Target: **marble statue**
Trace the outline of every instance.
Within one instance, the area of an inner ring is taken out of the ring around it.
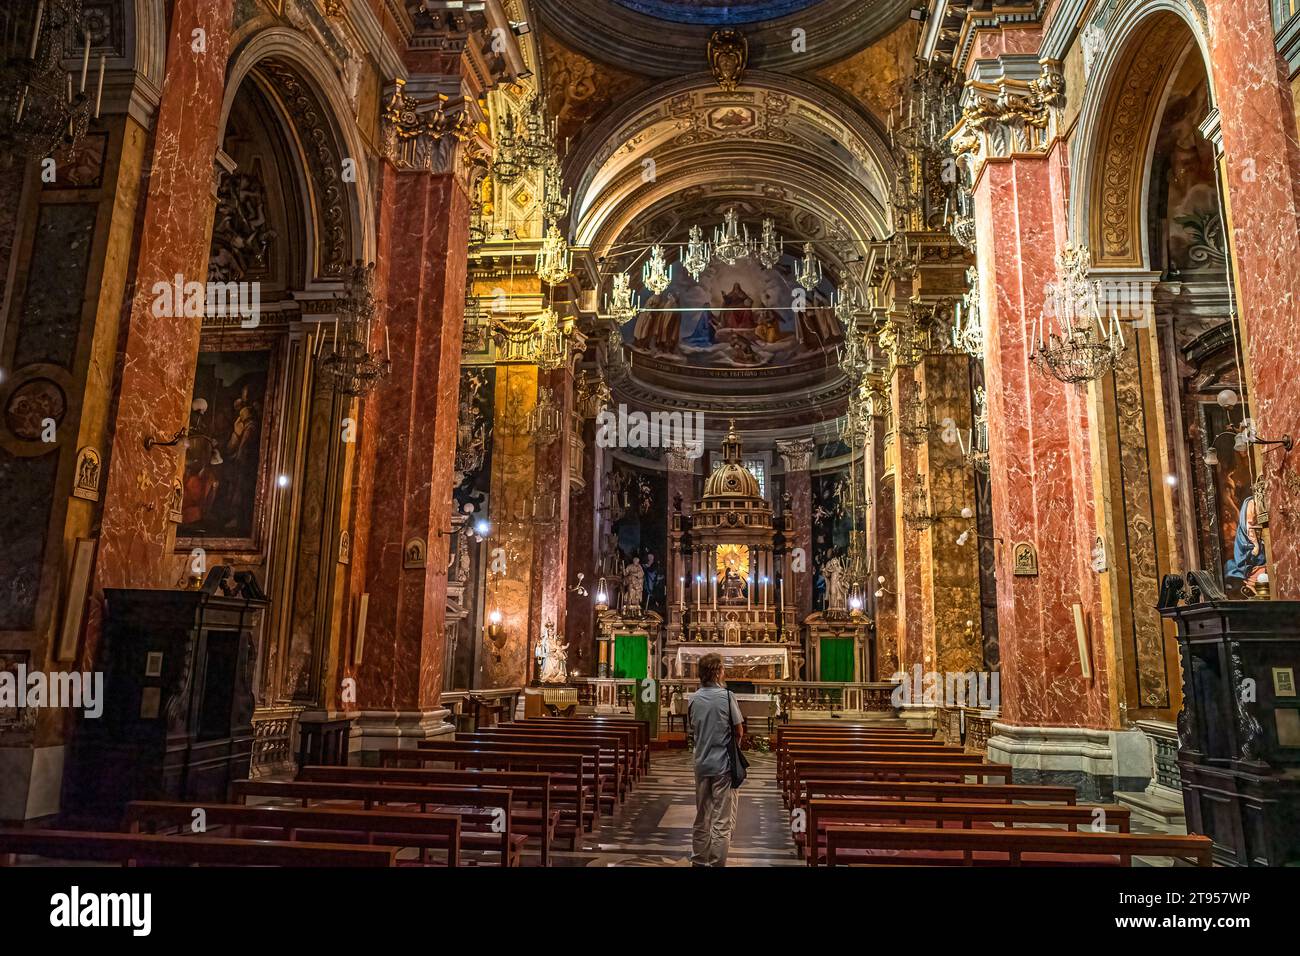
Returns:
[[[544,624],[536,649],[535,654],[538,666],[538,678],[542,684],[553,684],[564,683],[567,679],[567,652],[568,644],[561,642],[555,632],[553,623]]]
[[[633,557],[623,570],[624,592],[623,609],[628,610],[642,607],[644,596],[645,572],[638,557]]]
[[[826,582],[826,610],[846,608],[847,588],[843,567],[838,557],[833,556],[822,566],[822,574]]]

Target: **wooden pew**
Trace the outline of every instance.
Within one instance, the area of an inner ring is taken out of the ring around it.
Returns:
[[[791,805],[801,779],[816,777],[822,779],[838,777],[863,780],[917,780],[966,782],[967,778],[974,778],[977,783],[990,783],[994,777],[1001,783],[1012,783],[1012,769],[1010,765],[952,761],[948,762],[858,761],[810,761],[796,760],[784,795],[787,807]]]
[[[935,742],[921,742],[889,743],[874,741],[850,744],[840,743],[818,743],[788,742],[776,751],[778,778],[782,777],[789,765],[792,753],[808,757],[856,753],[861,753],[868,756],[886,755],[892,753],[941,753],[964,757],[965,752],[962,748],[949,746]]]
[[[622,768],[623,786],[628,790],[641,774],[636,732],[634,728],[609,728],[597,730],[571,727],[549,727],[536,720],[515,722],[501,727],[491,728],[485,732],[504,739],[512,738],[573,740],[581,741],[588,740],[595,741],[608,750],[614,761]],[[457,735],[458,740],[464,735]]]
[[[586,760],[581,753],[537,750],[530,748],[516,748],[511,750],[466,744],[460,745],[422,741],[416,752],[429,754],[438,763],[446,763],[456,770],[494,770],[542,772],[550,775],[554,798],[554,805],[560,809],[563,821],[576,821],[578,828],[571,839],[571,848],[576,849],[578,834],[593,831],[600,809],[594,797],[599,793],[599,782],[588,769]]]
[[[806,832],[803,844],[805,858],[809,866],[817,866],[825,854],[825,829],[832,825],[919,827],[922,822],[939,827],[955,826],[968,829],[994,826],[1061,826],[1074,830],[1115,827],[1120,834],[1130,832],[1130,814],[1127,808],[1115,805],[1099,806],[997,804],[829,799],[812,799],[807,803]]]
[[[97,862],[117,863],[124,866],[323,867],[391,867],[396,865],[397,848],[383,846],[355,846],[322,843],[210,838],[195,836],[173,836],[36,829],[0,829],[0,865],[17,865],[16,856],[33,856],[58,861]]]
[[[445,866],[459,866],[461,817],[453,814],[396,812],[319,807],[250,806],[234,804],[195,804],[190,802],[132,801],[126,808],[124,822],[125,832],[156,834],[160,827],[177,827],[179,836],[216,836],[224,838],[372,845],[419,849],[419,863],[426,866],[431,862],[428,850],[445,852]],[[202,810],[206,828],[220,827],[230,830],[219,834],[197,834],[192,832],[195,809]]]
[[[621,743],[617,736],[586,734],[565,734],[535,730],[511,732],[503,728],[493,728],[486,731],[462,734],[458,733],[454,739],[459,742],[509,744],[529,748],[539,745],[584,746],[594,743],[599,748],[598,765],[601,773],[607,777],[606,782],[611,784],[611,804],[616,800],[621,803],[625,798],[630,785],[630,767],[625,757]]]
[[[560,821],[560,812],[553,805],[553,793],[550,775],[545,773],[490,770],[455,771],[424,768],[421,763],[433,757],[417,750],[384,750],[379,752],[381,767],[339,767],[335,766],[303,767],[296,779],[306,781],[369,783],[387,783],[406,786],[440,786],[506,788],[512,792],[512,830],[538,841],[541,866],[549,866],[550,852]]]
[[[250,797],[268,798],[288,802],[298,802],[301,806],[357,804],[367,811],[376,807],[415,806],[422,812],[453,813],[461,817],[461,849],[482,849],[495,853],[501,866],[518,866],[525,838],[512,830],[512,794],[508,789],[423,785],[419,786],[321,781],[292,781],[244,780],[231,783],[232,802],[245,804]]]
[[[1076,832],[1024,828],[968,829],[905,828],[862,826],[830,826],[826,828],[826,865],[1039,866],[1070,865],[1131,867],[1133,856],[1172,858],[1207,867],[1212,864],[1212,842],[1208,837],[1155,834]]]
[[[654,735],[648,721],[638,720],[634,718],[608,715],[592,715],[584,717],[537,717],[515,722],[517,724],[568,726],[578,729],[599,727],[603,729],[631,730],[635,736],[635,745],[640,755],[641,773],[648,772],[650,764],[650,741]]]
[[[1031,784],[975,784],[944,781],[889,781],[840,778],[802,778],[800,782],[795,806],[806,808],[808,800],[822,798],[876,799],[884,801],[943,802],[1006,804],[1013,802],[1031,802],[1076,805],[1077,793],[1072,787]]]
[[[865,764],[891,765],[904,764],[920,764],[977,766],[985,763],[983,755],[935,751],[924,752],[912,751],[842,751],[804,753],[796,750],[789,755],[778,776],[778,784],[786,794],[792,794],[797,788],[795,777],[801,765],[827,765],[839,763],[858,765]],[[845,767],[841,772],[847,773],[856,767]],[[1010,782],[1009,776],[1005,782]]]

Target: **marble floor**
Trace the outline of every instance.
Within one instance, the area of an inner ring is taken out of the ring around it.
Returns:
[[[650,770],[614,814],[606,816],[596,832],[588,835],[576,851],[552,850],[552,866],[689,866],[691,833],[695,812],[692,754],[685,750],[653,751]],[[740,792],[737,820],[728,865],[746,867],[800,866],[788,830],[788,816],[783,808],[775,779],[775,758],[769,754],[747,753],[750,763],[749,777]]]

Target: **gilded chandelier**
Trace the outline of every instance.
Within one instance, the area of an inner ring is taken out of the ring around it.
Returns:
[[[752,241],[749,237],[747,227],[740,223],[735,207],[730,207],[724,215],[724,222],[715,231],[713,250],[715,257],[728,265],[734,265],[737,261],[750,255],[753,247]]]
[[[93,104],[88,93],[91,35],[83,17],[81,0],[15,0],[0,11],[0,96],[5,101],[0,116],[0,153],[9,157],[48,156],[63,146],[73,144],[85,134],[91,118],[100,116],[106,56],[99,57],[97,84]],[[61,66],[66,51],[79,50],[80,67],[78,79]]]
[[[1090,281],[1091,259],[1087,247],[1073,248],[1067,246],[1059,260],[1062,279],[1048,287],[1048,300],[1033,332],[1033,360],[1039,370],[1064,382],[1077,385],[1095,381],[1116,368],[1126,346],[1117,310],[1112,309],[1109,321],[1102,317],[1104,292],[1101,280]]]
[[[616,273],[613,277],[613,287],[607,299],[607,311],[612,319],[621,324],[634,319],[639,310],[639,303],[630,285],[630,279],[627,273]]]
[[[966,353],[978,360],[984,359],[985,345],[984,332],[980,307],[980,294],[978,282],[978,271],[973,267],[969,267],[966,274],[969,288],[955,307],[955,318],[952,334],[952,345],[958,350]]]
[[[537,254],[535,270],[538,277],[550,285],[557,285],[567,280],[572,274],[573,256],[567,242],[557,226],[552,222]]]
[[[975,404],[974,417],[974,426],[965,440],[958,431],[958,441],[964,460],[981,474],[990,474],[988,419],[987,392],[983,387],[976,387],[974,391]]]
[[[373,285],[374,264],[355,263],[345,275],[344,293],[337,307],[332,348],[318,360],[318,368],[322,376],[341,394],[356,397],[364,396],[376,387],[391,371],[386,326],[383,355],[370,349],[372,323],[377,311]]]
[[[822,278],[821,265],[815,254],[813,244],[807,241],[803,247],[803,256],[798,265],[795,275],[796,281],[804,290],[811,290],[819,284]]]
[[[697,281],[710,263],[712,253],[709,243],[704,240],[702,229],[698,226],[691,226],[689,232],[686,253],[681,260],[683,267],[691,277],[693,281]]]
[[[904,508],[904,520],[907,525],[915,530],[921,531],[931,528],[940,519],[930,509],[929,499],[926,488],[926,478],[923,474],[917,473],[911,488],[906,497]]]
[[[771,269],[780,261],[783,251],[783,239],[777,234],[774,220],[769,217],[762,219],[761,235],[756,252],[757,259],[765,269]]]
[[[649,257],[643,267],[643,284],[655,294],[660,294],[667,290],[672,281],[672,266],[667,263],[662,245],[656,243],[651,248]]]

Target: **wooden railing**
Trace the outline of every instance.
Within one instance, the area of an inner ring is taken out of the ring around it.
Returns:
[[[297,747],[297,719],[304,709],[302,705],[279,705],[256,708],[252,717],[253,731],[253,742],[250,763],[250,778],[255,779],[293,769]]]

